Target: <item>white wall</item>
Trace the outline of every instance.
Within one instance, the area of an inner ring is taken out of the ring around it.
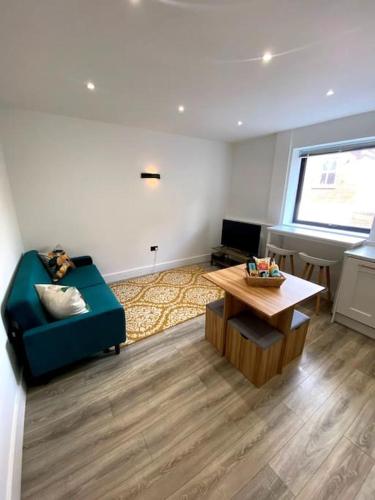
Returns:
[[[235,168],[232,177],[227,209],[227,216],[239,220],[254,222],[266,222],[271,185],[270,180],[272,175],[274,155],[276,142],[276,135],[267,136],[235,144],[232,151],[232,161]]]
[[[212,246],[218,244],[230,175],[230,147],[223,143],[54,115],[33,112],[2,110],[0,114],[0,131],[4,140],[4,153],[8,167],[25,249],[50,247],[60,242],[72,255],[91,254],[102,272],[113,280],[129,275],[152,271],[155,256],[158,264],[177,260],[176,265],[206,259]],[[161,175],[161,181],[150,187],[149,181],[140,180],[140,172],[146,169],[152,165]],[[160,245],[157,257],[150,252],[150,245]]]
[[[3,323],[0,317],[0,455],[0,498],[8,500],[18,499],[20,495],[21,467],[22,463],[22,443],[25,400],[25,391],[22,385],[19,371],[15,363],[12,350],[8,343]],[[5,164],[0,143],[0,302],[3,311],[3,302],[9,283],[22,252],[22,246]]]
[[[371,137],[375,137],[375,112],[362,114],[283,132],[273,135],[251,139],[232,145],[232,180],[226,214],[235,218],[246,220],[259,220],[269,224],[276,224],[281,223],[286,197],[293,197],[293,193],[287,191],[289,174],[294,150],[299,148],[318,145]],[[317,244],[301,240],[293,240],[289,238],[285,238],[280,244],[300,251],[305,251],[317,256],[341,260],[343,256],[343,249],[327,245]],[[334,272],[333,281],[333,287],[335,288],[341,267],[337,266]],[[263,172],[263,183],[259,183]],[[247,195],[245,196],[245,186]]]

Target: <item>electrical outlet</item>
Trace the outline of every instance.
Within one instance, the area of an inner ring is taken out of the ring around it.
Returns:
[[[158,246],[154,245],[156,246],[151,246],[150,249],[151,252],[156,252],[158,250]]]

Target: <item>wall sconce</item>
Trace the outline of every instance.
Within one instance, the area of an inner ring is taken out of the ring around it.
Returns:
[[[141,174],[141,178],[144,179],[160,179],[161,177],[159,173],[154,173],[142,172]]]

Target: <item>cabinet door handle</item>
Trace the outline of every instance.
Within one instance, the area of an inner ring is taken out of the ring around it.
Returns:
[[[350,311],[351,309],[352,311],[363,315],[369,318],[373,316],[370,314],[353,307],[350,307]]]

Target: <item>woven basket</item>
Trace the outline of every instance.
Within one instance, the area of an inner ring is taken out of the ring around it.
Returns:
[[[245,279],[248,285],[256,287],[279,287],[283,284],[286,279],[281,273],[281,277],[255,277],[249,276],[249,275],[245,269]]]

